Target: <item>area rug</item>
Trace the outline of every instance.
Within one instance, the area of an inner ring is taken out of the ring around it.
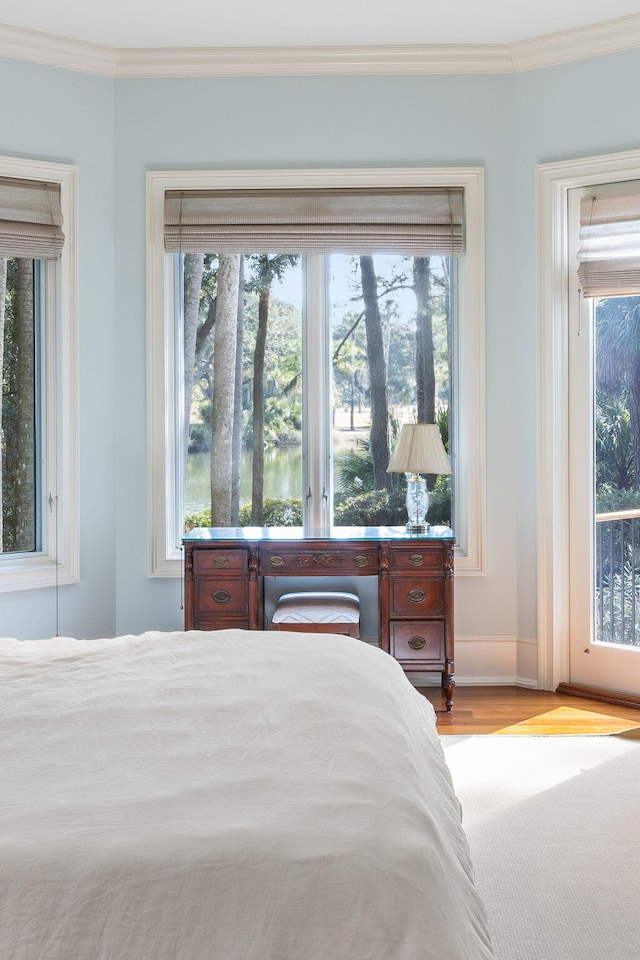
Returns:
[[[496,731],[492,735],[595,735],[616,734],[640,728],[637,722],[597,712],[588,711],[568,706],[562,706]]]
[[[626,736],[475,736],[443,736],[441,740],[461,804],[479,889],[486,905],[497,960],[596,960],[640,958],[640,831],[637,808],[640,785],[640,741]]]

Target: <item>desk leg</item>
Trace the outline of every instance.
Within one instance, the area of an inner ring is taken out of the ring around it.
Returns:
[[[445,665],[445,670],[442,674],[442,687],[445,694],[446,702],[446,709],[448,713],[452,710],[455,685],[454,664],[453,660],[447,659]]]
[[[389,565],[389,551],[387,542],[379,545],[378,574],[379,628],[380,647],[384,651],[390,653],[390,627],[389,623],[390,611],[390,588]]]
[[[261,620],[261,614],[260,593],[258,575],[258,551],[254,548],[249,552],[248,593],[248,622],[250,630],[265,630],[265,624]]]

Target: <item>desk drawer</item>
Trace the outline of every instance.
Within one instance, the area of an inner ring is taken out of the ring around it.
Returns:
[[[440,543],[428,545],[416,544],[406,546],[399,546],[395,543],[389,553],[389,571],[409,573],[414,572],[439,571],[443,570],[443,547]]]
[[[416,622],[398,622],[390,624],[391,654],[397,659],[403,661],[419,661],[423,663],[444,663],[444,621],[439,621]]]
[[[444,611],[444,582],[442,578],[433,578],[419,577],[414,578],[402,577],[394,577],[391,581],[391,616],[442,616]]]
[[[198,549],[193,551],[193,566],[195,575],[229,572],[240,573],[248,570],[248,551],[243,549],[206,548],[208,549]]]
[[[195,602],[198,615],[215,613],[221,616],[238,615],[247,616],[248,608],[248,584],[246,579],[228,577],[226,578],[199,578],[195,584]]]
[[[313,575],[317,576],[350,575],[376,575],[378,568],[378,555],[377,548],[350,549],[341,547],[294,547],[288,545],[262,545],[260,551],[260,575],[265,576],[282,576]]]

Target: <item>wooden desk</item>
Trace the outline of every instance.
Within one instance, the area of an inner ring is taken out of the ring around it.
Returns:
[[[318,538],[305,536],[301,528],[196,528],[183,539],[185,554],[185,629],[215,630],[235,627],[254,630],[265,629],[263,577],[344,576],[378,576],[380,647],[397,659],[405,671],[441,672],[447,711],[452,708],[454,687],[453,562],[454,533],[448,528],[434,527],[424,535],[408,535],[404,528],[376,527],[368,528],[338,528],[329,535]]]

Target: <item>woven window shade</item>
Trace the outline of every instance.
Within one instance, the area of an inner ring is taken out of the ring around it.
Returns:
[[[640,193],[636,192],[624,196],[586,197],[581,201],[581,213],[580,242],[577,258],[579,263],[578,274],[584,297],[607,297],[640,294]]]
[[[169,252],[328,254],[332,253],[460,256],[463,251],[463,188],[437,188],[411,189],[392,189],[272,190],[168,191],[165,195],[165,249]]]
[[[18,179],[0,178],[0,257],[21,257],[39,259],[56,259],[60,254],[64,245],[63,222],[60,201],[60,188],[57,184]]]

